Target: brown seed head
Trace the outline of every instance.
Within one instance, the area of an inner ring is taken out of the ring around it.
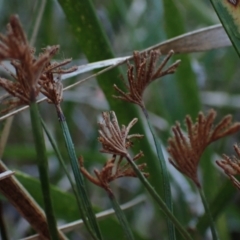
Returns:
[[[121,95],[119,96],[113,96],[116,98],[121,99],[125,101],[131,102],[136,104],[143,108],[144,108],[143,98],[143,93],[146,87],[152,82],[156,79],[168,74],[171,74],[175,72],[180,62],[180,60],[177,61],[165,70],[163,69],[170,58],[174,52],[170,51],[166,57],[156,69],[156,67],[160,54],[160,52],[156,50],[153,50],[148,53],[143,53],[135,52],[133,53],[134,65],[131,65],[128,61],[128,69],[127,73],[128,83],[129,84],[125,83],[126,89],[127,87],[128,92],[126,93],[120,89],[115,85],[114,86],[115,90]]]
[[[137,177],[134,171],[128,162],[124,162],[123,157],[119,156],[113,155],[113,157],[106,162],[101,171],[95,169],[94,172],[96,176],[96,177],[92,176],[84,167],[83,162],[83,158],[80,158],[79,163],[80,161],[80,170],[86,178],[90,180],[94,184],[103,188],[107,191],[111,191],[109,185],[109,183],[115,180],[116,179],[124,177]],[[143,172],[146,166],[145,162],[144,164],[142,164],[138,165],[138,167],[146,177],[148,177],[148,173]],[[144,155],[141,151],[140,153],[135,156],[133,160],[136,161]]]
[[[188,115],[185,120],[187,128],[187,136],[183,133],[178,122],[172,129],[174,136],[168,140],[169,145],[168,150],[171,157],[169,159],[171,164],[175,167],[181,172],[193,180],[196,185],[200,188],[200,183],[197,176],[197,168],[202,154],[206,147],[211,143],[221,138],[236,132],[240,130],[240,123],[236,123],[232,124],[232,119],[231,115],[228,115],[221,120],[220,123],[213,127],[213,122],[216,116],[216,112],[211,109],[206,117],[203,113],[199,113],[196,123],[193,123],[191,118]]]
[[[102,144],[102,148],[101,152],[119,155],[125,157],[128,153],[127,149],[132,145],[132,143],[129,139],[136,138],[141,138],[144,136],[138,134],[128,135],[130,130],[137,121],[137,119],[136,118],[131,121],[126,128],[123,124],[121,129],[120,129],[117,118],[114,112],[113,111],[109,113],[107,112],[103,112],[102,114],[103,118],[103,122],[99,124],[99,140]]]
[[[236,187],[240,190],[240,182],[233,176],[237,175],[240,175],[240,149],[238,145],[236,144],[234,145],[234,149],[238,157],[234,156],[231,158],[228,156],[224,154],[223,157],[223,159],[219,160],[216,161],[216,162],[220,168],[221,167],[224,170],[225,174],[229,176],[230,179]]]
[[[57,73],[60,74],[75,70],[74,68],[63,70],[59,67],[69,62],[69,60],[64,61],[61,63],[57,63],[51,64],[50,62],[51,58],[55,55],[59,48],[59,46],[53,46],[45,48],[42,53],[40,53],[38,57],[33,56],[35,52],[28,42],[25,34],[17,16],[11,16],[10,22],[7,26],[7,33],[4,35],[0,33],[0,61],[7,60],[11,60],[11,63],[16,70],[16,74],[11,74],[14,80],[14,81],[2,78],[0,78],[0,86],[4,88],[9,94],[9,96],[5,96],[1,99],[4,103],[9,104],[3,112],[11,110],[20,105],[25,105],[35,101],[40,91],[41,91],[48,96],[50,102],[59,102],[62,95],[61,91],[62,87],[60,82],[53,80],[53,73]]]

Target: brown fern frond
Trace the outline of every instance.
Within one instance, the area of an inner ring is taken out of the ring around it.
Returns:
[[[121,129],[119,126],[118,121],[116,116],[114,112],[113,111],[109,112],[111,113],[105,112],[102,113],[103,118],[103,122],[99,124],[99,131],[100,137],[98,138],[102,145],[102,149],[101,152],[119,155],[125,157],[128,153],[127,149],[132,145],[130,139],[135,138],[141,138],[144,136],[139,134],[128,135],[130,130],[134,125],[137,121],[137,119],[136,118],[131,121],[126,128],[123,124]]]
[[[216,161],[216,162],[220,168],[221,167],[224,171],[227,176],[228,174],[228,176],[234,185],[240,190],[240,182],[233,176],[240,175],[240,148],[237,144],[234,145],[234,149],[238,157],[234,156],[231,158],[228,156],[224,154],[223,157],[223,159],[219,160]]]
[[[144,108],[143,98],[143,93],[146,87],[152,82],[156,79],[168,74],[171,74],[175,72],[180,62],[180,60],[177,61],[165,70],[163,69],[174,52],[170,51],[159,67],[156,67],[160,54],[161,56],[160,52],[156,50],[153,50],[148,53],[143,53],[135,52],[133,53],[134,65],[131,65],[128,61],[128,69],[127,74],[128,84],[124,82],[128,92],[126,93],[122,90],[118,88],[114,83],[115,90],[121,95],[113,97],[136,104],[143,108]]]
[[[197,123],[193,123],[191,117],[187,116],[185,120],[187,128],[187,136],[183,133],[178,122],[172,129],[174,136],[168,140],[169,145],[168,150],[171,157],[169,160],[171,164],[181,172],[193,180],[196,185],[200,188],[200,183],[197,176],[197,172],[198,164],[203,153],[206,147],[211,143],[221,138],[236,132],[240,129],[240,123],[236,123],[232,124],[232,117],[229,115],[223,118],[217,126],[213,127],[213,123],[216,116],[216,112],[214,110],[210,110],[207,116],[200,112],[197,119]]]
[[[108,191],[111,191],[109,185],[109,183],[117,179],[124,177],[137,177],[137,176],[132,168],[129,163],[123,163],[123,157],[114,155],[113,154],[112,158],[107,161],[103,167],[101,171],[94,169],[95,177],[90,174],[84,167],[84,162],[82,156],[79,160],[80,170],[86,178],[94,184]],[[150,175],[148,173],[144,172],[145,167],[146,169],[146,164],[144,163],[139,165],[138,166],[139,170],[143,173],[146,178]],[[140,153],[135,156],[133,160],[136,161],[142,157],[143,155],[142,151]]]
[[[53,46],[45,48],[41,54],[37,57],[34,55],[35,51],[28,42],[26,36],[19,20],[17,16],[11,16],[9,24],[7,26],[7,30],[6,35],[0,34],[0,61],[7,60],[11,60],[11,63],[16,70],[16,74],[10,74],[13,78],[13,80],[2,78],[0,78],[0,86],[3,88],[12,96],[14,104],[4,109],[6,111],[21,105],[27,105],[36,100],[37,96],[41,91],[46,94],[50,102],[60,101],[62,96],[61,88],[62,89],[60,81],[54,81],[53,74],[61,74],[74,71],[76,68],[72,68],[64,70],[59,67],[69,63],[69,59],[59,63],[50,63],[51,58],[57,53],[59,46]]]

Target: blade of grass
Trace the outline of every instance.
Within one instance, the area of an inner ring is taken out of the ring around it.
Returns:
[[[125,157],[130,165],[131,165],[137,176],[149,193],[159,206],[163,212],[172,222],[175,226],[179,232],[184,238],[185,239],[192,239],[190,235],[188,233],[179,222],[168,208],[168,207],[164,202],[160,196],[159,198],[159,196],[155,190],[148,181],[145,177],[141,172],[135,163],[129,155]]]
[[[113,208],[121,226],[124,232],[126,239],[130,240],[134,240],[135,239],[133,235],[130,227],[128,223],[124,213],[116,199],[113,193],[109,191],[108,192],[108,196],[111,201]]]
[[[215,227],[213,219],[209,208],[208,203],[206,199],[203,191],[201,187],[200,189],[198,186],[198,190],[200,194],[202,200],[202,204],[203,203],[206,214],[208,217],[210,225],[210,227],[212,235],[212,239],[214,240],[218,240],[218,238]]]
[[[212,217],[215,221],[219,215],[224,212],[225,209],[233,198],[237,193],[236,189],[235,188],[231,182],[227,179],[226,179],[224,183],[221,187],[218,192],[210,203],[210,210],[212,214]],[[209,225],[210,221],[206,213],[201,217],[200,217],[196,227],[202,233],[204,232]]]
[[[30,113],[33,133],[35,146],[37,155],[37,162],[41,184],[42,191],[44,202],[44,208],[48,223],[50,235],[52,240],[59,239],[58,234],[55,217],[54,214],[51,197],[50,194],[50,187],[48,171],[48,161],[47,157],[46,150],[43,133],[39,114],[38,110],[38,106],[36,102],[32,102],[30,105]]]
[[[80,196],[79,200],[81,201],[81,205],[82,215],[84,221],[90,233],[94,239],[102,239],[101,233],[94,213],[88,196],[86,190],[86,188],[83,177],[80,170],[79,169],[79,165],[70,133],[63,113],[59,105],[56,108],[58,117],[63,134],[67,150],[69,155],[70,161],[75,179],[79,196]]]
[[[79,196],[76,191],[76,188],[74,183],[67,168],[60,152],[55,142],[47,128],[45,123],[44,122],[42,118],[41,120],[42,126],[49,140],[60,163],[71,185],[72,189],[73,192],[76,198],[79,208],[80,212],[81,210],[81,205],[80,201]]]
[[[156,135],[152,126],[150,122],[148,113],[146,109],[144,108],[142,109],[145,116],[154,141],[160,166],[161,166],[161,172],[160,176],[158,176],[160,184],[162,185],[164,194],[164,199],[167,206],[169,210],[173,213],[173,204],[172,199],[170,182],[168,170],[167,168],[165,159],[162,151],[162,147],[159,142],[159,140]],[[168,235],[169,239],[176,239],[175,233],[175,229],[173,223],[167,217]]]
[[[214,8],[220,20],[234,47],[238,55],[240,56],[240,39],[239,41],[240,35],[240,26],[239,13],[240,15],[239,1],[226,1],[216,0],[212,0],[210,1]]]

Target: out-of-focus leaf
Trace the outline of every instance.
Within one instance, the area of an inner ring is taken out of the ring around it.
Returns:
[[[211,2],[217,14],[233,45],[239,56],[240,56],[240,17],[239,19],[240,13],[240,2],[237,0],[230,0],[226,1],[220,0],[211,0]]]
[[[57,218],[63,219],[67,221],[72,221],[80,218],[80,216],[77,204],[75,197],[71,194],[64,192],[57,188],[53,186],[51,186],[51,194],[53,202],[54,212],[55,213]],[[15,176],[20,182],[28,191],[31,195],[36,200],[39,205],[43,207],[43,202],[40,183],[39,180],[36,179],[28,175],[18,171],[16,171]]]
[[[192,70],[189,56],[185,55],[180,55],[181,59],[181,64],[176,72],[175,76],[175,82],[170,84],[176,84],[178,93],[174,93],[174,87],[171,93],[167,93],[173,96],[179,95],[180,99],[175,99],[175,109],[172,109],[173,115],[177,116],[174,113],[177,109],[181,109],[181,111],[177,110],[182,120],[186,113],[194,118],[197,116],[198,112],[201,108],[201,106],[198,88],[195,75]],[[175,0],[163,0],[164,10],[164,15],[165,27],[166,33],[168,38],[171,38],[177,35],[179,35],[185,32],[184,24],[180,12],[178,8]],[[169,86],[169,91],[172,88]],[[174,12],[174,17],[172,16]],[[174,52],[176,50],[173,48]],[[179,58],[179,56],[176,57]]]

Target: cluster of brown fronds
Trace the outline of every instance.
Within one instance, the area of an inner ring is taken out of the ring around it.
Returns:
[[[234,156],[231,159],[229,156],[225,155],[223,155],[223,159],[215,162],[224,170],[225,174],[229,176],[230,179],[236,187],[240,190],[240,182],[233,176],[238,175],[240,175],[240,149],[238,145],[236,144],[234,145],[234,149],[238,157]]]
[[[60,101],[61,95],[59,92],[59,87],[54,85],[58,85],[53,77],[53,73],[57,73],[59,74],[75,70],[75,67],[65,71],[59,68],[68,63],[69,60],[58,63],[51,64],[50,62],[51,58],[55,55],[59,48],[59,46],[53,46],[45,48],[41,54],[37,57],[34,56],[35,51],[28,42],[23,29],[17,16],[11,16],[9,24],[7,26],[7,31],[6,35],[0,34],[0,61],[9,60],[17,72],[15,74],[11,73],[14,81],[0,77],[0,86],[4,88],[11,96],[9,101],[9,95],[1,97],[2,103],[7,104],[7,109],[4,111],[8,111],[20,105],[28,104],[36,100],[39,93],[42,92],[50,99],[49,101],[53,102]],[[57,95],[52,94],[52,89],[56,88],[58,91]]]
[[[111,113],[105,112],[102,113],[103,118],[103,122],[99,124],[99,136],[100,134],[99,140],[102,144],[103,150],[102,148],[101,152],[106,153],[118,155],[125,157],[128,153],[127,149],[132,145],[132,143],[129,139],[136,138],[142,138],[143,136],[144,135],[136,134],[128,135],[130,130],[134,125],[137,121],[137,118],[133,119],[128,125],[127,127],[123,125],[121,129],[120,129],[117,118],[114,112],[113,111],[109,112]]]
[[[107,161],[101,170],[101,171],[95,169],[94,172],[96,176],[97,177],[93,177],[84,167],[83,164],[83,160],[81,157],[79,161],[80,163],[80,169],[84,176],[90,180],[93,183],[98,186],[103,188],[109,192],[111,190],[109,187],[109,183],[117,179],[124,177],[137,177],[136,174],[128,162],[127,163],[123,163],[123,157],[115,155],[113,155],[112,158]],[[139,170],[142,171],[146,178],[147,176],[148,178],[148,173],[143,172],[146,166],[146,162],[138,165]],[[133,161],[137,161],[139,159],[144,155],[141,151],[140,153],[136,155],[133,159]]]
[[[240,123],[236,123],[232,124],[232,119],[231,115],[228,115],[221,120],[219,124],[214,127],[213,122],[216,116],[216,112],[211,109],[206,117],[203,113],[199,113],[196,123],[193,123],[191,118],[188,115],[185,120],[187,128],[187,136],[185,136],[180,127],[180,125],[178,122],[172,129],[175,136],[169,139],[169,144],[168,151],[171,156],[170,160],[171,164],[181,172],[193,180],[196,185],[200,188],[200,183],[198,179],[197,172],[197,168],[202,154],[206,147],[211,143],[221,138],[234,133],[240,129]]]
[[[132,145],[132,141],[129,139],[136,138],[142,138],[144,135],[135,134],[129,135],[130,130],[137,121],[137,119],[133,119],[128,125],[127,127],[123,125],[121,129],[119,126],[118,121],[116,116],[114,112],[102,112],[103,122],[99,123],[99,133],[100,135],[99,140],[102,144],[102,148],[101,152],[108,153],[113,155],[111,159],[107,161],[101,171],[94,170],[96,177],[91,176],[83,166],[83,159],[80,159],[80,169],[83,174],[92,182],[110,192],[109,183],[116,179],[124,177],[137,177],[135,173],[128,162],[124,163],[123,164],[124,158],[128,158],[128,150]],[[142,151],[131,160],[136,161],[143,156]],[[139,164],[138,167],[142,172],[146,166],[146,164]],[[148,174],[144,172],[143,173],[147,178]]]
[[[115,90],[121,95],[113,97],[126,101],[134,103],[138,105],[142,108],[144,108],[144,103],[142,98],[145,88],[152,82],[156,79],[168,74],[171,74],[175,72],[180,62],[180,59],[174,63],[165,70],[163,69],[174,52],[171,50],[166,57],[156,69],[156,66],[160,55],[160,51],[153,50],[148,53],[144,52],[145,53],[133,52],[134,65],[131,65],[128,61],[128,69],[127,74],[128,84],[124,82],[126,87],[129,92],[126,93],[120,89],[115,85],[114,86]]]

